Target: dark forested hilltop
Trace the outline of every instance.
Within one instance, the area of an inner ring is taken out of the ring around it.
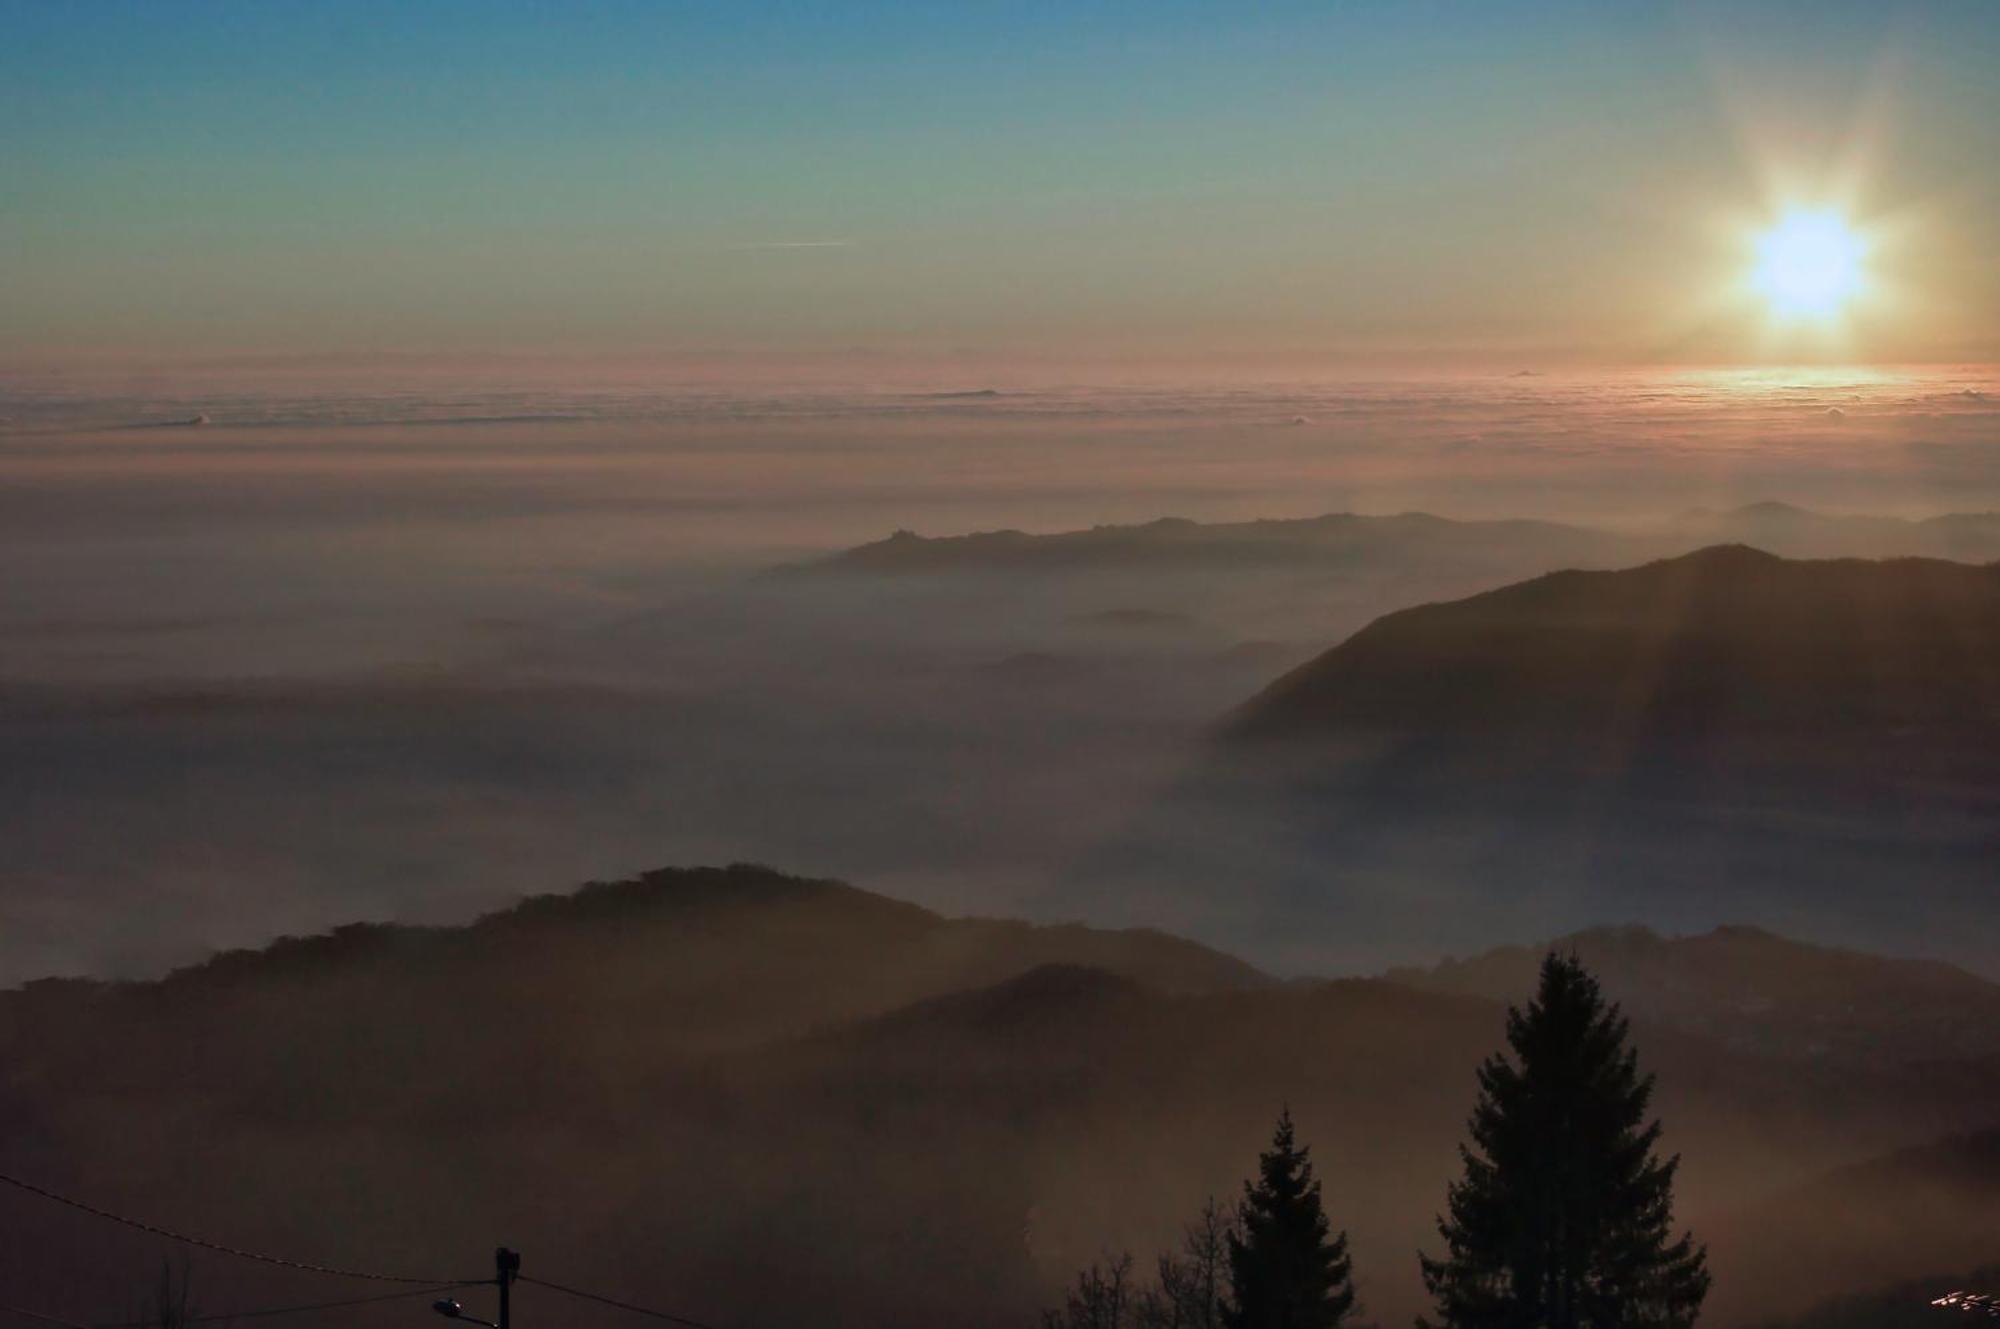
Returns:
[[[579,1025],[594,1021],[630,1030],[654,1050],[718,1048],[777,1037],[1008,979],[1048,963],[1088,966],[1169,991],[1226,990],[1269,982],[1251,966],[1200,945],[1149,929],[1111,930],[988,919],[954,919],[833,880],[797,877],[753,864],[662,870],[627,880],[589,883],[570,893],[535,896],[460,928],[356,923],[319,936],[281,939],[262,949],[230,951],[149,984],[46,979],[0,996],[0,1030],[11,1039],[40,1042],[55,1052],[68,1044],[65,1018],[133,1023],[227,1011],[244,1021],[245,1038],[276,1031],[290,1015],[345,1016],[358,1025],[379,1014],[384,1042],[449,1043],[460,1024],[490,1027],[513,1019],[524,1036],[550,1029],[552,1009]],[[420,997],[421,1022],[400,1017]]]
[[[1432,976],[1276,983],[1226,956],[1166,935],[948,918],[838,883],[737,867],[667,871],[535,899],[462,928],[357,927],[224,956],[153,983],[39,982],[0,996],[0,1170],[220,1241],[374,1267],[471,1268],[505,1240],[543,1275],[727,1323],[1024,1324],[1070,1274],[1112,1245],[1153,1250],[1206,1195],[1228,1195],[1288,1102],[1351,1226],[1361,1298],[1387,1324],[1419,1308],[1414,1252],[1430,1233],[1480,1058],[1494,1047],[1517,991],[1504,964],[1455,992]],[[1872,1201],[1864,1161],[1992,1124],[1991,1063],[1921,1024],[1937,974],[1859,955],[1840,961],[1885,1010],[1857,1023],[1864,1052],[1898,1036],[1892,1012],[1911,1011],[1905,1042],[1923,1057],[1795,1056],[1769,1045],[1785,1019],[1744,1009],[1745,1039],[1725,1016],[1742,997],[1742,972],[1675,943],[1601,950],[1607,993],[1631,992],[1635,1042],[1655,1072],[1687,1222],[1714,1229],[1717,1268],[1835,1248]],[[26,1302],[88,1308],[108,1260],[149,1278],[160,1251],[8,1190],[0,1212],[22,1236],[0,1270]],[[1878,1242],[1867,1276],[1915,1276],[1995,1191],[1978,1172]],[[1809,1298],[1870,1287],[1831,1263],[1776,1291],[1735,1273],[1716,1295],[1724,1326]],[[205,1310],[311,1298],[310,1291],[204,1261]],[[1706,1025],[1647,995],[1666,988],[1722,1023]],[[1768,938],[1764,964],[1792,944]]]

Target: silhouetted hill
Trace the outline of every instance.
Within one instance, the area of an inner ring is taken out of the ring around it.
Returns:
[[[228,952],[149,985],[49,979],[0,996],[0,1038],[58,1061],[95,1056],[89,1041],[73,1037],[76,1018],[132,1044],[114,1074],[202,1077],[252,1053],[263,1037],[293,1038],[287,1019],[377,1025],[365,1058],[377,1071],[406,1066],[414,1079],[389,1078],[399,1093],[419,1088],[427,1060],[482,1041],[484,1030],[504,1026],[521,1047],[536,1046],[551,1065],[634,1050],[651,1057],[754,1043],[1005,980],[1047,965],[1087,965],[1166,991],[1227,989],[1268,981],[1241,961],[1163,933],[946,917],[838,882],[795,877],[753,865],[655,871],[627,881],[591,883],[570,894],[537,896],[459,929],[357,923],[316,938],[285,938],[261,950]],[[225,1045],[183,1034],[182,1022],[208,1020],[227,1010],[238,1031]],[[421,1022],[398,1018],[411,1007],[425,1012]],[[290,1077],[284,1091],[306,1100]],[[346,1073],[329,1061],[328,1078]]]
[[[1921,559],[1793,561],[1730,545],[1615,572],[1558,572],[1482,594],[1390,613],[1282,677],[1225,717],[1210,748],[1179,786],[1069,878],[1065,888],[1088,909],[1116,918],[1116,901],[1144,888],[1156,919],[1288,965],[1372,964],[1362,940],[1429,955],[1623,918],[1686,932],[1737,920],[1828,943],[1931,953],[1992,973],[2000,929],[1991,864],[2000,847],[2000,568]]]
[[[0,996],[0,1167],[124,1211],[264,1251],[397,1269],[465,1269],[502,1239],[524,1250],[535,1273],[725,1323],[1017,1324],[1080,1264],[1118,1247],[1156,1248],[1207,1194],[1231,1194],[1286,1102],[1314,1147],[1341,1222],[1352,1228],[1365,1296],[1387,1323],[1418,1309],[1412,1248],[1429,1239],[1482,1057],[1499,1045],[1512,956],[1442,971],[1450,981],[1267,981],[1229,958],[1166,936],[946,918],[847,886],[742,867],[662,872],[532,900],[459,929],[360,926],[221,957],[154,983],[41,982]],[[1841,1240],[1808,1182],[1846,1164],[1992,1122],[1991,1076],[1973,1064],[1799,1058],[1682,1017],[1732,1008],[1753,968],[1775,957],[1827,981],[1843,965],[1880,1007],[1826,1033],[1834,1045],[1896,1038],[1899,993],[1963,982],[1861,957],[1793,956],[1781,938],[1757,938],[1745,955],[1612,933],[1600,961],[1614,993],[1674,988],[1674,1001],[1635,1001],[1635,1035],[1682,1169],[1682,1215],[1704,1233],[1740,1212],[1760,1217],[1717,1241],[1718,1259],[1776,1263]],[[125,1314],[105,1298],[105,1269],[156,1270],[158,1244],[0,1190],[1,1274],[23,1301]],[[205,1309],[311,1300],[310,1287],[204,1259]],[[1883,1235],[1869,1268],[1893,1275],[1931,1269],[1930,1228]],[[1844,1286],[1832,1271],[1791,1274],[1799,1298]],[[1920,1001],[1906,1033],[1914,1045],[1934,1036]],[[1806,1004],[1814,1020],[1839,1018],[1824,991]]]
[[[1243,709],[1233,729],[1238,737],[1307,740],[1330,735],[1409,734],[1544,735],[1594,765],[1619,762],[1647,744],[1693,745],[1783,737],[1832,747],[1863,744],[1869,766],[1907,754],[1926,763],[1942,750],[1991,755],[1988,740],[2000,732],[2000,568],[1927,560],[1796,562],[1733,545],[1623,571],[1558,573],[1461,601],[1392,613],[1277,682]]]
[[[1778,1058],[1867,1065],[1986,1061],[2000,1075],[2000,986],[1948,964],[1892,958],[1796,942],[1756,927],[1727,926],[1694,936],[1666,937],[1646,927],[1591,928],[1540,946],[1504,947],[1430,967],[1392,970],[1389,979],[1430,990],[1505,1000],[1531,986],[1546,950],[1574,953],[1605,977],[1608,992],[1638,1019],[1716,1040],[1725,1046]]]

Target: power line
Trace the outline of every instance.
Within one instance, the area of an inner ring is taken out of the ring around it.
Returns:
[[[188,1323],[267,1317],[375,1303],[496,1282],[504,1285],[510,1275],[504,1271],[499,1279],[454,1279],[422,1278],[360,1270],[272,1256],[196,1237],[107,1210],[0,1171],[0,1183],[103,1220],[194,1247],[271,1266],[352,1279],[412,1285],[406,1291],[326,1302],[240,1311],[225,1315],[190,1317]],[[707,1322],[514,1272],[512,1278],[572,1297],[692,1329],[716,1329]],[[21,1308],[0,1305],[0,1310],[70,1329],[94,1328]],[[94,1327],[98,1329],[141,1329],[137,1323]]]
[[[276,1307],[250,1309],[226,1313],[194,1316],[177,1319],[177,1324],[197,1324],[267,1317],[353,1307],[460,1289],[478,1284],[459,1282],[362,1297]],[[69,1329],[144,1329],[156,1321],[146,1320],[88,1325],[12,1305],[0,1305],[0,1313],[16,1315]]]
[[[259,1263],[301,1271],[360,1280],[426,1286],[466,1286],[486,1280],[423,1278],[352,1269],[267,1255],[192,1236],[106,1210],[5,1173],[0,1173],[0,1183],[111,1222],[187,1245]]]
[[[92,1329],[92,1327],[73,1321],[10,1305],[0,1305],[0,1313],[18,1316],[67,1329]]]
[[[518,1276],[519,1281],[636,1314],[684,1326],[688,1329],[714,1329],[714,1327],[698,1320],[643,1306],[522,1274]]]
[[[194,1316],[177,1319],[176,1324],[196,1324],[278,1316],[367,1305],[455,1290],[485,1284],[469,1282],[457,1282],[362,1297]],[[144,1329],[154,1322],[144,1320],[99,1326],[95,1329]]]

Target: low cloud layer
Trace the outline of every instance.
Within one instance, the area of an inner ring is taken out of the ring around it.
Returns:
[[[2000,425],[1986,376],[1942,371],[1915,378],[1645,376],[1085,389],[1003,379],[898,378],[868,392],[708,383],[669,390],[343,392],[246,385],[83,393],[16,381],[5,387],[0,539],[0,731],[9,751],[0,819],[10,858],[0,873],[0,979],[79,971],[143,972],[223,946],[362,917],[452,918],[519,893],[668,862],[751,858],[836,874],[956,910],[1075,912],[1058,883],[1180,774],[1215,718],[1291,666],[1386,611],[1480,590],[1575,559],[1574,546],[1524,541],[1453,552],[1418,541],[1365,565],[824,582],[767,581],[759,573],[908,528],[932,535],[1008,527],[1045,532],[1177,515],[1207,521],[1423,509],[1457,517],[1555,518],[1644,533],[1755,500],[1911,514],[2000,507]],[[1838,552],[1909,552],[1878,527],[1854,527]],[[199,416],[206,428],[139,432],[103,423]],[[1100,916],[1142,922],[1154,900]]]

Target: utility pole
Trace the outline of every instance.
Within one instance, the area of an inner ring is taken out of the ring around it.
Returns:
[[[519,1274],[521,1258],[518,1252],[504,1246],[495,1249],[495,1275],[493,1281],[498,1293],[498,1308],[497,1321],[489,1321],[466,1315],[463,1306],[454,1298],[444,1298],[433,1303],[432,1310],[448,1319],[465,1321],[490,1329],[511,1329],[510,1303],[511,1299],[511,1286]]]
[[[510,1329],[510,1297],[511,1285],[520,1270],[521,1258],[519,1253],[504,1246],[495,1249],[496,1284],[498,1289],[498,1310],[497,1323],[498,1329]]]

